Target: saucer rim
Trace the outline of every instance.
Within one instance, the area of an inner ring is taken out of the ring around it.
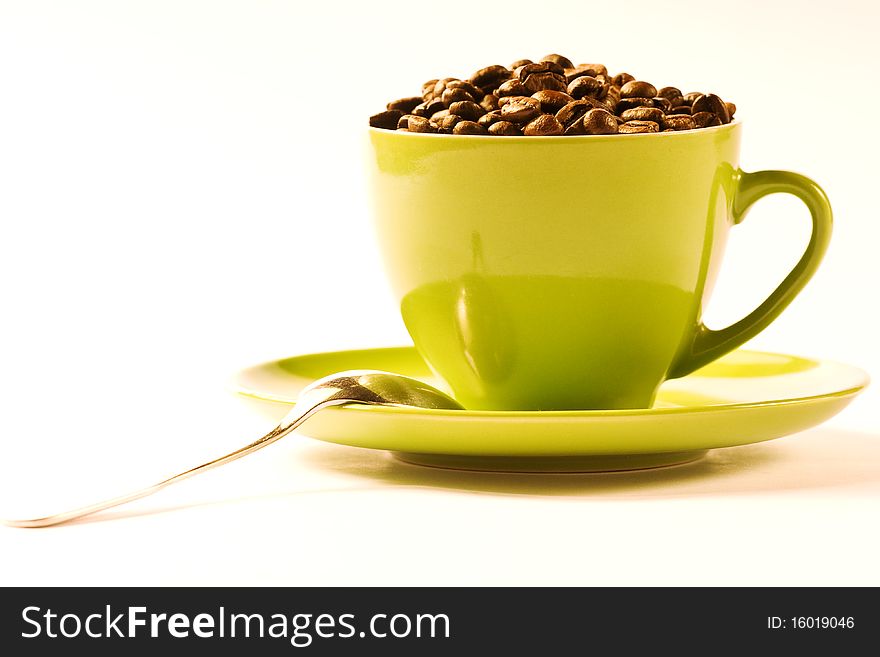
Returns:
[[[476,410],[428,409],[403,406],[385,406],[358,404],[342,405],[330,410],[337,412],[361,412],[457,419],[474,418],[506,418],[544,420],[549,418],[578,419],[641,416],[662,416],[727,411],[806,404],[826,399],[844,398],[858,395],[870,385],[870,375],[859,367],[832,360],[797,356],[780,352],[737,348],[736,352],[770,356],[782,356],[804,358],[817,362],[846,368],[858,374],[861,379],[860,383],[842,390],[811,395],[745,402],[722,404],[636,409],[579,409],[538,411],[532,410]],[[247,372],[277,366],[280,362],[303,357],[317,358],[349,352],[417,350],[412,346],[403,345],[306,353],[270,360],[240,369],[235,375],[231,384],[234,392],[243,397],[293,406],[294,401],[269,393],[256,391],[243,385],[240,378]],[[734,377],[713,377],[727,380]]]

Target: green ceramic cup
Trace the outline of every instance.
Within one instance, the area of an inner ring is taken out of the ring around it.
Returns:
[[[370,129],[371,169],[376,225],[386,267],[405,323],[420,354],[466,408],[500,410],[618,409],[650,407],[662,381],[685,375],[728,352],[763,330],[792,300],[816,270],[831,238],[832,214],[827,198],[816,182],[786,171],[742,172],[738,167],[741,123],[707,129],[653,134],[565,137],[490,137],[419,134]],[[729,231],[758,199],[773,193],[791,193],[807,204],[814,228],[807,251],[778,288],[751,314],[723,330],[710,330],[700,321],[720,265]]]

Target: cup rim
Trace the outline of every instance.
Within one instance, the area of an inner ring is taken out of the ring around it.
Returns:
[[[565,143],[582,141],[593,142],[627,139],[627,141],[635,139],[694,139],[702,136],[733,129],[743,124],[741,120],[734,119],[730,123],[712,127],[670,132],[597,135],[583,135],[527,136],[523,135],[509,136],[483,135],[461,135],[434,133],[413,133],[368,126],[369,133],[390,133],[406,139],[465,140],[469,141],[480,140],[489,140],[493,143],[500,142],[504,143],[539,142]]]

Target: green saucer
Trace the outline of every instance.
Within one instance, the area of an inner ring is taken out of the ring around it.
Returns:
[[[808,429],[839,413],[868,383],[868,375],[858,368],[831,362],[774,353],[738,350],[685,377],[664,383],[652,409],[569,411],[448,411],[354,405],[327,409],[309,419],[299,432],[322,441],[392,452],[403,461],[428,466],[491,471],[536,472],[585,472],[630,470],[683,464],[702,457],[708,450],[766,441]],[[237,391],[245,396],[291,404],[303,387],[315,379],[345,369],[375,369],[401,373],[443,387],[412,346],[312,354],[269,362],[242,370],[234,381]]]

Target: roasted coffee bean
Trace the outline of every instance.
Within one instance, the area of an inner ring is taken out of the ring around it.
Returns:
[[[618,123],[614,116],[609,112],[603,109],[592,109],[586,113],[581,120],[586,134],[594,135],[607,134],[614,134],[618,132]]]
[[[657,96],[652,99],[654,107],[661,109],[665,112],[671,110],[672,106],[671,102],[667,99],[663,97]]]
[[[664,114],[661,109],[650,107],[639,107],[624,111],[619,115],[625,122],[638,121],[650,121],[656,123],[663,128],[663,120]]]
[[[690,106],[686,105],[680,105],[682,106],[677,106],[668,111],[667,114],[682,115],[691,115],[691,110]]]
[[[501,82],[512,77],[511,71],[505,67],[500,65],[492,65],[478,70],[469,78],[469,82],[475,86],[485,90],[489,88],[493,89],[498,86]]]
[[[480,106],[487,111],[491,111],[495,110],[499,108],[499,97],[494,94],[485,94],[480,102]]]
[[[685,105],[691,106],[696,98],[702,95],[704,95],[699,92],[690,92],[683,95],[682,99]]]
[[[571,83],[575,79],[582,76],[596,77],[603,74],[599,71],[605,66],[593,64],[580,64],[571,68],[566,68],[565,73],[567,83]]]
[[[692,118],[697,128],[702,128],[722,125],[722,121],[715,113],[709,112],[697,112],[692,115]]]
[[[692,117],[688,115],[665,115],[664,120],[666,127],[675,131],[688,130],[696,129],[696,125]]]
[[[459,88],[447,88],[443,92],[441,96],[441,100],[447,107],[455,102],[466,101],[475,101],[474,97],[469,93],[463,89]]]
[[[417,105],[411,112],[411,114],[423,117],[428,117],[439,111],[447,108],[440,98],[434,98]]]
[[[517,68],[514,72],[515,76],[523,82],[531,75],[537,73],[554,73],[551,69],[554,65],[552,62],[538,62],[524,65]],[[564,71],[560,74],[564,75]]]
[[[658,124],[650,121],[629,121],[621,125],[620,124],[618,131],[622,134],[651,133],[659,132],[659,128]]]
[[[605,97],[603,101],[606,107],[613,112],[620,100],[620,88],[612,84],[608,89]]]
[[[496,93],[499,97],[510,96],[525,96],[529,95],[526,89],[518,78],[514,78],[503,82],[497,89]]]
[[[733,118],[736,111],[736,106],[734,103],[730,102],[726,102],[725,104],[728,110],[729,117],[732,119]]]
[[[422,98],[418,96],[415,97],[403,98],[391,102],[387,104],[387,110],[398,110],[406,114],[410,113],[415,107],[423,102]]]
[[[400,117],[397,123],[397,129],[408,129],[408,122],[409,118],[414,115],[407,115]]]
[[[677,99],[682,98],[683,94],[679,89],[675,87],[668,86],[666,87],[660,88],[655,96],[665,98],[671,102]],[[675,106],[674,102],[672,106]]]
[[[422,100],[428,100],[433,97],[433,91],[434,87],[438,81],[437,79],[433,79],[425,82],[422,86]]]
[[[621,87],[625,84],[631,81],[635,81],[635,77],[628,73],[623,72],[616,75],[612,78],[613,84],[618,87]]]
[[[407,128],[410,132],[425,133],[438,132],[438,127],[425,117],[411,115],[408,120]]]
[[[595,108],[597,104],[594,100],[586,98],[567,103],[565,106],[558,110],[555,116],[560,123],[567,128],[576,121],[581,118],[589,111]]]
[[[453,82],[459,80],[456,78],[442,78],[436,82],[432,91],[432,98],[440,98],[448,83]]]
[[[654,107],[654,102],[652,98],[644,98],[634,97],[632,98],[621,98],[616,105],[616,112],[619,114],[627,110],[639,107]]]
[[[557,54],[549,54],[541,58],[541,61],[552,62],[560,66],[564,69],[573,68],[574,64],[567,58],[561,55]]]
[[[487,129],[475,122],[466,120],[459,121],[453,129],[453,134],[458,135],[484,135],[488,134]]]
[[[402,111],[395,109],[384,111],[370,117],[369,124],[372,127],[393,130],[397,128],[398,122],[403,115]]]
[[[704,112],[710,112],[716,114],[723,124],[730,123],[730,115],[726,105],[722,99],[714,94],[707,94],[697,97],[694,101],[692,107],[692,112],[696,114]]]
[[[446,89],[462,89],[470,94],[475,99],[481,97],[483,94],[482,90],[469,82],[461,80],[454,80],[447,83]]]
[[[654,98],[657,94],[657,90],[653,85],[647,82],[634,80],[628,82],[621,87],[621,98]]]
[[[436,123],[450,114],[449,109],[445,109],[435,113],[429,117],[429,121]]]
[[[543,90],[535,93],[530,96],[539,101],[542,113],[555,113],[568,103],[574,100],[571,96],[563,92],[548,90]]]
[[[481,116],[486,113],[486,110],[476,103],[472,101],[461,101],[452,103],[449,107],[449,112],[470,121],[475,121]]]
[[[510,70],[515,71],[518,67],[534,63],[531,59],[520,59],[513,62],[510,66]]]
[[[529,93],[533,93],[544,90],[548,90],[566,92],[567,88],[563,77],[549,72],[545,73],[532,73],[523,81],[523,85]]]
[[[489,112],[482,116],[478,119],[477,123],[487,128],[493,124],[502,120],[501,113],[499,110],[494,110]]]
[[[453,114],[449,114],[439,120],[433,120],[438,125],[439,131],[447,134],[452,133],[453,129],[457,123],[462,122],[461,118]]]
[[[578,136],[587,134],[584,124],[584,117],[582,115],[566,126],[564,126],[564,135],[569,136]]]
[[[554,116],[547,114],[542,114],[527,124],[523,130],[524,136],[547,136],[562,135],[564,131],[562,126]]]
[[[502,118],[507,121],[514,123],[525,123],[535,118],[541,114],[540,102],[533,98],[525,96],[519,97],[507,97],[500,100],[507,101],[502,104],[500,109]]]
[[[606,95],[608,87],[602,82],[594,77],[585,75],[575,78],[567,87],[567,93],[575,99],[590,97],[600,99]]]
[[[522,135],[522,131],[515,125],[507,121],[499,121],[492,124],[488,129],[489,134],[499,136],[518,136]]]

